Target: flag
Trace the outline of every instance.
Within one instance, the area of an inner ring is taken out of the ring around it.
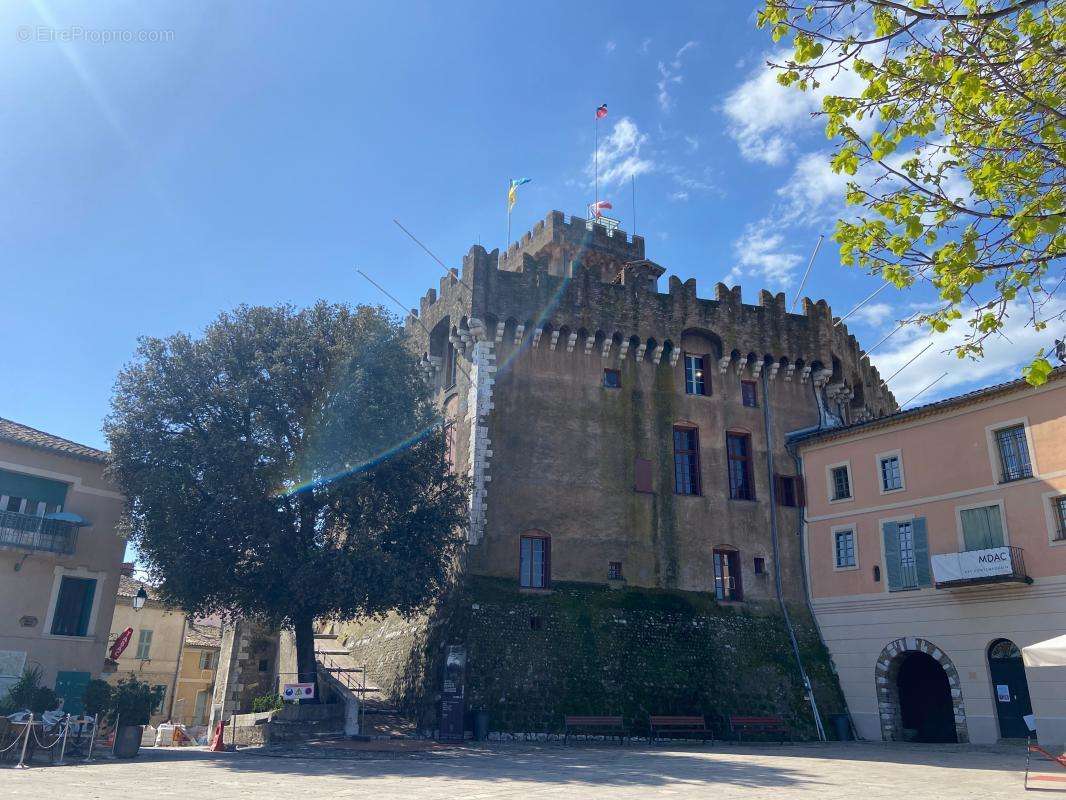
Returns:
[[[508,194],[508,210],[510,213],[517,201],[517,188],[520,186],[530,182],[532,178],[523,178],[519,179],[511,179]]]
[[[590,205],[589,208],[594,217],[598,218],[602,216],[602,212],[606,210],[611,210],[613,207],[609,201],[603,200],[605,201],[598,201]]]
[[[596,119],[601,119],[607,116],[608,112],[606,103],[602,105],[596,109]]]

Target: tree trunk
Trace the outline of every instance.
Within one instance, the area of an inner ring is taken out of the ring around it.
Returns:
[[[313,618],[309,616],[301,616],[293,619],[297,660],[298,682],[316,683],[315,698],[309,702],[318,703],[317,671],[314,644]],[[301,703],[308,702],[301,699]]]

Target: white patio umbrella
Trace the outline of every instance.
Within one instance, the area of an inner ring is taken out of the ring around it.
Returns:
[[[1066,634],[1022,648],[1023,661],[1026,667],[1059,667],[1066,666]]]

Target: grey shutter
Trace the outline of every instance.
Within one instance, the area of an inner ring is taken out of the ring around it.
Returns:
[[[894,522],[886,522],[883,526],[883,534],[885,558],[885,570],[890,591],[898,590],[902,586],[898,524]]]
[[[928,587],[932,586],[926,523],[925,518],[915,518],[912,523],[916,566],[917,583],[919,587]]]

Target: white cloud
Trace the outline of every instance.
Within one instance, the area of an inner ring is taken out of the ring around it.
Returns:
[[[696,136],[688,135],[684,135],[688,153],[693,154],[700,148],[700,141]]]
[[[848,320],[849,323],[853,321],[862,323],[875,328],[879,327],[892,317],[894,310],[892,306],[886,303],[869,303],[858,310]]]
[[[786,242],[783,234],[779,232],[770,219],[764,219],[747,226],[744,233],[734,244],[737,263],[722,281],[727,283],[739,281],[745,278],[757,279],[761,286],[781,287],[790,285],[793,281],[795,270],[802,259]]]
[[[677,51],[670,62],[658,61],[659,79],[656,84],[658,90],[657,99],[661,109],[665,112],[669,112],[675,103],[670,93],[671,88],[684,80],[681,72],[682,64],[682,57],[689,51],[697,47],[699,43],[695,41],[688,41]]]
[[[669,195],[669,199],[676,202],[686,202],[689,198],[689,193],[686,191],[677,191]]]
[[[602,185],[621,184],[633,177],[653,171],[656,165],[651,159],[641,156],[641,149],[647,142],[647,135],[640,132],[638,127],[629,117],[622,117],[615,124],[611,133],[600,142],[598,153],[599,167],[599,179]],[[585,171],[589,177],[593,177],[595,168],[591,159]]]
[[[762,62],[747,79],[726,97],[722,109],[729,122],[728,131],[737,143],[744,159],[775,165],[783,163],[787,155],[794,150],[797,128],[811,128],[823,125],[812,113],[820,110],[823,98],[829,95],[856,96],[862,91],[863,81],[850,70],[842,70],[832,81],[823,81],[819,88],[807,91],[780,85],[776,79],[777,71]],[[764,60],[782,62],[788,55],[784,53],[768,54]],[[867,118],[863,123],[856,123],[861,131],[872,130],[873,118]]]
[[[638,50],[639,53],[643,55],[648,53],[652,41],[651,37],[643,39],[643,40]]]
[[[801,155],[796,162],[791,177],[775,192],[785,202],[779,218],[787,223],[802,221],[809,223],[822,222],[829,218],[843,216],[847,208],[845,200],[846,185],[850,181],[862,182],[866,174],[854,176],[834,172],[831,166],[832,153],[828,151],[816,151]]]
[[[1039,332],[1028,326],[1029,310],[1022,302],[1013,302],[1009,307],[1003,336],[994,335],[985,341],[985,357],[979,361],[959,360],[950,348],[964,339],[969,330],[966,317],[955,322],[947,332],[934,338],[935,344],[888,384],[898,402],[903,403],[944,373],[949,373],[932,388],[913,402],[918,405],[980,386],[1020,376],[1020,369],[1034,357],[1037,351],[1050,345],[1052,337],[1047,330]],[[907,326],[871,355],[871,359],[883,379],[889,377],[929,344],[930,338],[919,328]],[[1041,313],[1043,319],[1066,312],[1066,298],[1050,300]]]
[[[605,45],[605,52],[608,54],[612,53],[617,47],[616,43],[613,41],[607,41]]]

